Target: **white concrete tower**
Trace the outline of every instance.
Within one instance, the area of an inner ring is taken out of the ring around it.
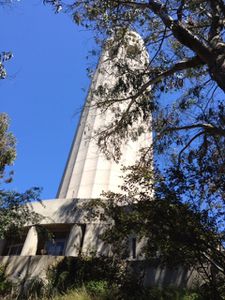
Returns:
[[[107,160],[97,147],[96,142],[96,131],[108,124],[115,118],[115,107],[121,111],[126,108],[126,104],[116,104],[104,114],[100,109],[96,107],[96,103],[103,100],[107,101],[107,99],[102,99],[94,93],[101,86],[109,90],[113,88],[118,78],[118,70],[116,66],[117,62],[121,61],[129,66],[129,69],[133,71],[144,70],[148,64],[149,61],[147,52],[144,46],[144,42],[136,32],[127,31],[120,46],[115,46],[115,37],[108,40],[102,54],[92,82],[74,139],[61,183],[58,192],[57,198],[84,198],[88,199],[97,198],[101,195],[102,191],[108,191],[119,192],[123,173],[120,167],[131,165],[137,160],[139,153],[139,149],[151,143],[151,134],[147,133],[140,136],[138,140],[134,141],[129,141],[124,145],[122,145],[122,156],[118,163],[112,160]],[[150,124],[146,124],[146,131],[149,131]],[[128,96],[121,92],[120,98]]]
[[[148,95],[137,93],[137,88],[146,82],[142,80],[149,63],[148,55],[143,41],[137,33],[130,31],[125,32],[118,30],[112,38],[107,41],[102,54],[89,91],[71,149],[65,170],[58,192],[57,199],[48,200],[32,203],[32,210],[41,215],[40,224],[54,235],[54,241],[50,240],[42,235],[35,224],[29,224],[24,232],[27,232],[26,238],[19,245],[17,240],[13,241],[0,241],[0,253],[11,255],[18,252],[23,257],[11,262],[11,273],[15,276],[27,276],[27,271],[30,267],[30,276],[40,275],[40,265],[42,270],[53,262],[52,257],[62,255],[75,257],[81,254],[88,255],[92,253],[99,255],[111,255],[110,247],[100,238],[108,224],[100,219],[89,217],[89,211],[79,204],[87,203],[91,199],[100,197],[103,191],[121,192],[120,187],[123,183],[123,175],[122,166],[133,165],[139,158],[139,149],[151,145],[151,135],[150,126],[151,116],[143,123],[143,111],[139,111],[139,118],[135,113],[135,118],[131,120],[129,129],[133,134],[137,131],[142,134],[133,135],[133,139],[117,139],[121,144],[121,156],[119,161],[107,160],[96,144],[96,132],[107,127],[111,128],[120,122],[122,114],[124,120],[132,114],[125,114],[134,98],[141,105],[144,100],[148,101]],[[30,256],[38,255],[41,264],[36,265],[37,259],[30,264]],[[98,106],[99,102],[105,102],[108,109],[104,111]],[[8,266],[8,255],[5,261]],[[138,252],[140,247],[132,251]],[[123,33],[123,39],[118,37]],[[100,94],[100,90],[105,91]],[[137,97],[133,97],[135,92]]]

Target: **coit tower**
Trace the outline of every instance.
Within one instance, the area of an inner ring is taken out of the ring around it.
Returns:
[[[101,131],[115,123],[118,116],[123,114],[129,104],[129,97],[132,93],[132,87],[126,89],[126,91],[120,87],[118,79],[119,77],[121,85],[125,82],[126,86],[126,72],[140,73],[147,68],[149,61],[147,52],[144,46],[144,42],[136,32],[130,31],[118,31],[106,42],[91,84],[77,130],[72,145],[64,173],[59,188],[57,198],[77,198],[90,199],[100,197],[103,191],[107,191],[120,192],[120,187],[124,181],[122,177],[124,174],[123,167],[133,165],[138,158],[140,149],[150,144],[151,140],[151,135],[149,132],[150,124],[145,124],[146,130],[138,138],[127,140],[124,144],[121,140],[121,156],[119,160],[107,159],[97,145],[97,140],[101,135]],[[116,93],[115,101],[111,106],[110,102],[113,99],[111,91],[116,88],[120,91]],[[108,105],[108,109],[103,109],[99,107],[100,103]],[[104,89],[104,93],[96,92]],[[138,125],[139,119],[134,122]]]

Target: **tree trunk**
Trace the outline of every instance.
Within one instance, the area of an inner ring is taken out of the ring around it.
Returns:
[[[225,92],[225,53],[223,54],[219,54],[215,56],[215,58],[212,57],[212,61],[209,65],[209,71],[211,76],[213,80],[217,82],[218,86]]]

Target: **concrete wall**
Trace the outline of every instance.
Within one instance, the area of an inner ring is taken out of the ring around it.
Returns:
[[[0,264],[2,264],[7,267],[6,268],[6,275],[14,279],[19,279],[37,277],[45,278],[46,273],[49,267],[50,266],[55,264],[64,258],[61,256],[0,256]]]
[[[100,222],[98,219],[93,217],[88,209],[84,208],[84,205],[87,205],[91,199],[50,199],[48,200],[44,200],[40,203],[41,202],[33,202],[31,207],[36,213],[40,214],[41,218],[40,224],[65,224],[82,223],[93,222],[95,223]],[[30,225],[32,224],[27,224]]]
[[[131,268],[137,273],[135,274],[143,275],[143,282],[145,286],[154,286],[161,287],[165,286],[184,287],[190,288],[194,286],[199,282],[199,278],[196,272],[179,268],[173,270],[166,268],[163,269],[155,262],[151,264],[146,264],[146,262],[140,261],[136,261],[134,262],[127,262],[130,268]],[[20,279],[27,278],[27,279],[38,276],[45,278],[46,272],[51,265],[55,265],[65,257],[61,256],[9,256],[1,257],[0,255],[0,263],[6,266],[6,274],[10,277],[14,279]]]
[[[82,229],[82,226],[78,224],[74,224],[72,227],[68,238],[66,247],[65,251],[65,255],[70,256],[78,256],[81,252],[82,242],[84,233]]]
[[[103,233],[106,228],[107,227],[103,224],[99,224],[89,223],[90,224],[86,224],[86,228],[84,237],[84,241],[82,249],[82,254],[89,256],[92,255],[99,256],[103,255],[105,256],[109,256],[111,255],[110,246],[103,242],[100,237]]]

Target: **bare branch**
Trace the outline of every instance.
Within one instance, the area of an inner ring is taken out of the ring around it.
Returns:
[[[165,6],[159,1],[149,0],[149,3],[140,3],[125,1],[121,2],[121,6],[122,5],[135,8],[149,9],[157,15],[162,21],[172,32],[175,38],[181,43],[196,53],[201,60],[209,65],[213,64],[212,57],[211,48],[198,39],[198,37],[193,34],[188,28],[184,27],[182,23],[178,20],[174,20],[169,14]]]
[[[182,61],[181,61],[175,64],[169,69],[159,73],[157,76],[152,79],[151,79],[141,87],[141,89],[132,97],[136,99],[139,96],[149,87],[154,84],[159,82],[161,79],[172,75],[177,72],[187,69],[192,68],[203,65],[203,62],[199,59],[200,58],[196,56]]]
[[[209,0],[210,5],[212,10],[212,16],[211,27],[209,33],[209,39],[210,41],[216,36],[219,34],[220,20],[219,13],[218,9],[219,9],[218,5],[215,0]]]
[[[167,134],[165,133],[171,132],[183,130],[187,130],[199,128],[204,129],[204,133],[208,133],[212,135],[214,135],[225,136],[225,130],[221,128],[213,126],[214,125],[208,124],[203,124],[199,123],[201,124],[196,124],[184,126],[178,127],[167,128],[160,133],[160,135],[163,134]]]
[[[204,134],[206,132],[202,131],[193,136],[183,149],[179,152],[178,159],[178,165],[180,165],[181,161],[181,157],[183,152],[190,146],[192,142],[200,136]]]
[[[157,56],[159,53],[162,47],[165,37],[166,37],[167,27],[165,27],[162,38],[159,45],[158,49],[153,57],[152,57],[150,62],[149,63],[149,67],[151,64]]]
[[[179,21],[182,21],[183,13],[183,8],[185,4],[185,0],[181,0],[180,6],[178,7],[177,12],[177,16]]]
[[[217,4],[218,4],[221,10],[221,13],[222,11],[224,18],[225,16],[225,5],[223,0],[217,0]]]

